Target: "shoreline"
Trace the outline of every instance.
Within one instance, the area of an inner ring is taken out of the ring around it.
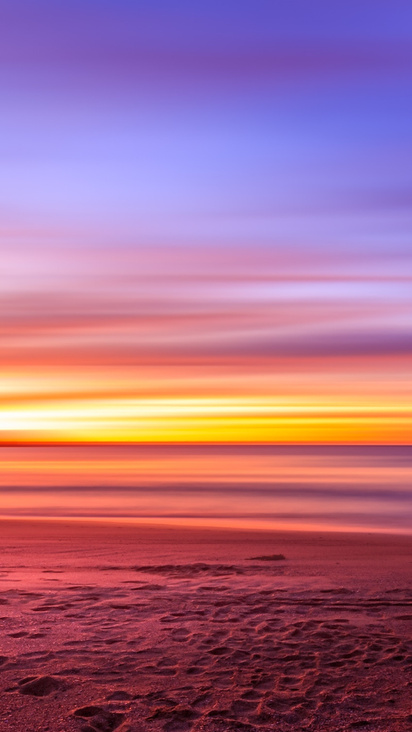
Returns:
[[[0,514],[0,527],[3,522],[7,524],[23,522],[28,523],[42,523],[46,524],[63,523],[95,526],[100,524],[110,526],[124,526],[172,529],[178,530],[237,532],[268,534],[280,533],[299,534],[321,534],[330,535],[339,534],[353,536],[375,535],[379,536],[412,538],[412,529],[408,530],[402,527],[397,529],[373,526],[362,527],[350,525],[312,525],[292,524],[286,525],[280,520],[278,524],[259,522],[252,522],[248,525],[241,521],[236,521],[231,524],[224,519],[208,522],[201,518],[197,519],[150,517],[122,516],[86,516],[14,515]]]

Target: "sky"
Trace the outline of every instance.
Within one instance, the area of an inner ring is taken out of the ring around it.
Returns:
[[[412,95],[412,5],[405,0],[361,0],[354,2],[310,0],[186,0],[0,0],[0,441],[4,444],[97,443],[209,443],[410,444],[412,405]]]

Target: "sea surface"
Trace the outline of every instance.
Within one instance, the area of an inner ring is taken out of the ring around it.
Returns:
[[[135,521],[237,527],[383,531],[412,533],[412,446],[354,446],[340,445],[292,446],[250,445],[183,445],[16,446],[0,448],[0,516],[122,519]]]

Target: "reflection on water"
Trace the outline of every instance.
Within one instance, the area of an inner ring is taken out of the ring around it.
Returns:
[[[1,447],[0,512],[4,516],[121,517],[195,524],[199,523],[240,526],[323,528],[363,528],[371,530],[412,531],[412,446],[361,446],[177,445],[102,446],[69,446]]]

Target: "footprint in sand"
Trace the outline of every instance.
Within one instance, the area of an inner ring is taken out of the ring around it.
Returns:
[[[167,732],[184,732],[191,729],[192,723],[199,715],[190,707],[180,704],[169,703],[165,706],[159,706],[152,708],[150,715],[145,719],[150,722],[160,720],[165,722],[163,729]]]
[[[24,631],[17,631],[19,632],[9,633],[8,636],[14,638],[19,638],[24,637],[28,635],[28,632]]]
[[[131,694],[126,691],[122,690],[119,690],[112,693],[108,696],[106,697],[107,701],[128,701],[132,699],[133,698]]]
[[[82,732],[112,732],[120,727],[123,723],[125,719],[125,715],[121,713],[107,711],[102,707],[95,705],[88,705],[74,710],[73,715],[75,717],[88,720],[88,724],[82,727]]]
[[[18,691],[22,694],[40,697],[46,696],[55,691],[60,687],[60,682],[56,679],[50,676],[43,676],[41,677],[28,677],[18,682],[20,687]]]
[[[257,702],[252,700],[252,701],[241,699],[237,699],[232,703],[231,708],[234,713],[242,715],[249,714],[252,712],[254,712],[257,706]]]

